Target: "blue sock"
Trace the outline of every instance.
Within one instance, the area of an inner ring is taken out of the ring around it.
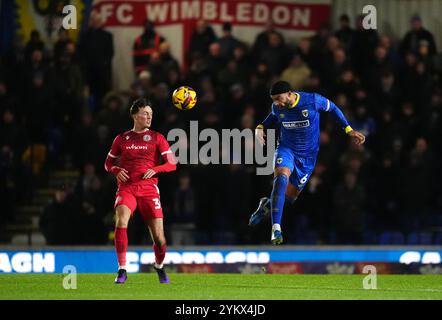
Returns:
[[[286,175],[282,174],[275,177],[273,183],[273,187],[271,195],[271,205],[272,225],[276,223],[277,224],[281,225],[282,216],[284,205],[286,188],[288,183],[288,179]]]

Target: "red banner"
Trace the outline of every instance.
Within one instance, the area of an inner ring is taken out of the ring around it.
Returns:
[[[119,1],[103,0],[95,4],[94,8],[101,16],[106,26],[141,26],[147,18],[157,25],[179,24],[191,20],[203,19],[211,23],[219,23],[230,22],[236,25],[259,26],[264,25],[269,21],[273,21],[276,27],[281,28],[301,30],[317,30],[321,23],[329,19],[331,11],[330,2],[326,0],[322,3],[311,3],[307,0],[300,2],[266,1],[241,0],[237,1],[226,0],[210,1],[195,0],[183,1]]]

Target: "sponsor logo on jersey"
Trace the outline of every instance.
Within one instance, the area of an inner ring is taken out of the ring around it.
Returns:
[[[304,110],[302,110],[302,114],[304,117],[308,117],[308,110],[306,109]]]
[[[310,124],[309,120],[305,120],[301,121],[294,121],[282,122],[282,125],[287,129],[293,129],[306,127],[310,126]]]
[[[143,138],[143,140],[147,142],[151,140],[152,139],[150,135],[144,135]]]
[[[124,148],[127,150],[138,150],[142,149],[147,150],[148,148],[148,146],[137,145],[131,144],[133,145],[127,146]]]

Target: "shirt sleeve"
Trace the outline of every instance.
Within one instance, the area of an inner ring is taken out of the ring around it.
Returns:
[[[273,104],[272,106],[272,110],[264,120],[262,123],[257,126],[257,129],[265,129],[273,127],[277,124],[278,120],[278,118],[276,114],[274,113]]]
[[[160,153],[162,156],[172,153],[170,146],[168,142],[163,135],[159,134],[158,137],[157,143],[158,149]]]
[[[336,122],[340,124],[341,126],[345,131],[347,133],[352,130],[346,118],[338,106],[336,106],[333,102],[326,98],[318,94],[315,94],[315,106],[317,111],[323,111],[331,113],[331,114],[336,121]]]
[[[158,149],[164,161],[164,164],[160,165],[154,167],[153,170],[157,172],[157,173],[168,172],[176,170],[176,166],[177,162],[171,150],[168,142],[163,135],[159,134],[158,137],[157,143],[158,147]]]
[[[110,152],[107,154],[112,158],[119,158],[121,155],[121,137],[119,134],[114,140],[112,144]]]
[[[121,155],[121,138],[119,134],[114,140],[112,144],[111,149],[107,155],[104,166],[106,171],[108,172],[112,172],[116,174],[119,170],[119,169],[116,165],[118,159]]]

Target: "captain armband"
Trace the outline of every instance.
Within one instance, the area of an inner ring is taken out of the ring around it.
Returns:
[[[352,131],[354,130],[350,127],[352,126],[347,125],[349,126],[345,127],[345,133],[347,134]]]

